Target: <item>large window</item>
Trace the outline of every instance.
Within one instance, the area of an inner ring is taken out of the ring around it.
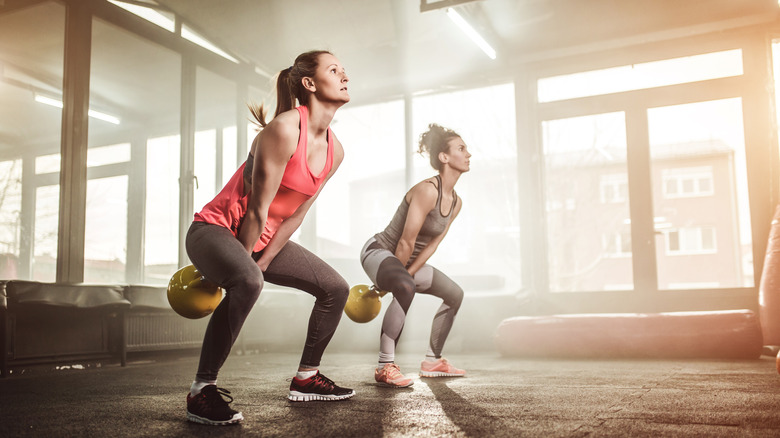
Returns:
[[[545,166],[545,198],[547,207],[549,279],[550,291],[557,292],[596,291],[618,289],[632,283],[632,270],[625,125],[623,112],[545,121],[542,125]]]
[[[195,96],[185,96],[195,107],[195,120],[185,120],[195,133],[192,155],[193,163],[182,163],[181,118],[182,55],[175,52],[184,46],[164,47],[168,40],[153,31],[141,36],[103,18],[99,11],[92,18],[89,69],[89,79],[88,138],[83,282],[164,284],[179,265],[182,230],[179,211],[182,204],[197,210],[220,189],[245,157],[246,145],[236,146],[247,137],[237,132],[239,99],[236,82],[200,66],[202,54],[186,49],[198,70],[185,72],[196,77]],[[61,158],[61,122],[63,115],[63,61],[65,53],[65,6],[56,2],[36,2],[32,5],[0,14],[0,121],[0,257],[0,277],[56,281],[61,193],[59,183],[62,164],[80,166]],[[197,35],[172,14],[136,4],[117,1],[112,2],[172,32],[182,29],[180,36],[228,59],[232,67],[237,60]],[[197,177],[193,193],[182,199],[179,173],[183,165]],[[78,256],[82,248],[65,248]],[[80,217],[78,205],[74,205],[73,217]],[[64,277],[78,277],[79,273],[65,272]],[[220,70],[213,60],[203,63]],[[79,173],[84,169],[65,169]]]
[[[87,192],[85,234],[85,254],[84,281],[90,283],[124,283],[126,278],[127,246],[127,226],[128,210],[127,203],[128,177],[124,175],[89,180],[87,184]]]
[[[167,282],[178,266],[179,228],[179,197],[180,137],[175,135],[149,139],[146,150],[145,218],[144,261],[144,283],[154,284]]]
[[[554,292],[595,291],[638,288],[633,282],[640,277],[643,291],[679,289],[754,287],[752,261],[752,239],[742,101],[731,79],[743,75],[742,49],[724,51],[545,78],[539,81],[539,100],[546,115],[541,127],[545,161],[545,194],[550,290]],[[602,114],[588,114],[601,105],[626,110]],[[556,110],[570,114],[582,111],[579,117],[555,118]]]
[[[657,269],[659,289],[711,287],[714,283],[719,287],[749,287],[754,285],[752,268],[743,260],[752,260],[752,236],[750,222],[741,99],[734,98],[648,109],[648,118],[652,164],[653,210],[659,237],[655,240]]]
[[[237,169],[236,116],[236,84],[203,68],[197,68],[196,75],[197,82],[196,93],[196,125],[194,162],[196,179],[194,210],[198,211],[217,194]],[[241,116],[249,117],[249,110]]]
[[[125,143],[115,145],[89,148],[87,157],[88,175],[86,206],[84,282],[97,283],[126,282],[125,269],[127,261],[128,182],[127,170],[122,164],[126,165],[130,160],[130,144]],[[111,172],[112,167],[117,168]]]
[[[36,188],[35,192],[34,215],[33,230],[34,228],[32,269],[29,278],[38,281],[54,281],[56,276],[56,266],[59,199],[60,194],[59,185],[44,185]]]
[[[33,231],[32,244],[32,257],[29,274],[29,278],[38,281],[53,281],[56,276],[56,267],[60,188],[58,184],[61,154],[40,155],[34,159],[34,170],[35,176],[30,178],[35,188],[32,192],[23,188],[23,196],[33,196],[33,207],[34,219],[31,227]],[[23,178],[24,185],[28,184],[27,180]],[[22,270],[26,267],[24,263],[21,263]]]
[[[178,222],[171,227],[171,216],[178,220],[178,194],[180,110],[180,55],[100,19],[93,19],[90,89],[90,109],[114,118],[104,119],[89,118],[88,173],[84,262],[84,281],[103,283],[156,283],[167,281],[177,264]],[[128,57],[127,53],[143,56],[144,62]],[[164,270],[164,275],[154,276]]]
[[[18,274],[17,262],[20,251],[21,227],[21,201],[22,159],[0,161],[0,278],[16,278]]]
[[[742,75],[741,50],[736,49],[726,51],[648,62],[545,78],[541,79],[538,84],[539,102],[548,102],[581,97],[591,96],[701,81],[711,79]]]
[[[35,5],[0,15],[0,273],[1,277],[51,281],[55,279],[59,202],[59,163],[64,45],[64,6],[54,2],[42,2]]]

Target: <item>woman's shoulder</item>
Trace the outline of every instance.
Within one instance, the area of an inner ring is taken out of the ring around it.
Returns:
[[[273,118],[260,132],[255,140],[252,148],[252,152],[256,152],[257,147],[264,148],[270,147],[283,154],[292,155],[297,146],[300,133],[299,122],[300,118],[296,110],[291,110],[280,114]]]
[[[283,139],[293,139],[297,140],[300,130],[300,114],[294,109],[283,112],[271,120],[261,133],[269,137],[273,137]]]
[[[426,201],[435,203],[438,195],[438,183],[435,177],[431,177],[423,180],[414,185],[409,191],[409,195],[407,197],[410,201],[416,198],[424,202]]]
[[[274,117],[267,125],[266,129],[271,128],[286,130],[292,129],[297,130],[299,129],[300,121],[300,113],[295,109],[291,109]]]

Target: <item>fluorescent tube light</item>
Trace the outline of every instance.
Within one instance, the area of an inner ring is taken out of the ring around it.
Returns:
[[[183,38],[188,40],[234,63],[239,64],[239,60],[224,51],[206,39],[187,27],[183,25],[181,29],[181,35]]]
[[[90,109],[89,109],[87,114],[91,117],[111,123],[116,125],[120,124],[120,119],[114,116]],[[48,105],[62,109],[63,105],[62,101],[44,96],[39,94],[35,94],[34,97],[35,101]]]
[[[120,125],[120,119],[116,117],[100,112],[90,109],[87,114],[91,117],[111,123],[116,125]]]
[[[56,107],[62,109],[63,107],[63,103],[59,100],[58,100],[37,94],[35,94],[34,98],[37,102]]]
[[[175,32],[175,23],[174,19],[168,17],[156,10],[152,8],[133,4],[118,0],[107,0],[111,3],[124,9],[138,16],[171,32]]]
[[[492,59],[496,59],[496,52],[472,26],[456,11],[451,8],[447,8],[446,11],[448,17],[467,35]]]

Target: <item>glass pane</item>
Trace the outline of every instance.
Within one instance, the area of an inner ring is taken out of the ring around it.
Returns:
[[[748,199],[741,99],[735,98],[649,109],[648,116],[652,162],[653,202],[657,237],[656,250],[659,289],[691,289],[721,287],[753,287],[752,244]]]
[[[627,163],[626,158],[626,137],[624,113],[618,112],[542,122],[545,163],[545,187],[548,240],[550,291],[555,292],[571,292],[633,289],[633,280]]]
[[[98,176],[104,179],[88,181],[88,195],[100,193],[104,186],[111,189],[112,203],[117,202],[115,210],[88,205],[95,213],[87,215],[87,221],[94,221],[94,230],[87,222],[85,273],[85,281],[103,282],[110,277],[120,282],[149,283],[145,276],[149,257],[160,258],[178,249],[178,226],[168,227],[171,211],[178,223],[178,198],[181,60],[179,54],[109,23],[96,19],[93,23],[93,31],[90,90],[90,108],[118,117],[118,124],[90,117],[88,161],[90,179]],[[128,221],[128,214],[134,218],[137,211],[128,211],[128,206],[144,205],[146,217]],[[144,172],[130,172],[145,168],[147,181],[143,180]],[[107,165],[130,162],[125,167]],[[127,273],[117,271],[121,264]],[[127,58],[128,52],[139,58]],[[109,240],[101,241],[104,232]],[[99,170],[93,166],[106,166]],[[174,154],[174,162],[168,160]],[[167,277],[173,271],[169,267]]]
[[[725,51],[623,66],[539,79],[538,84],[538,102],[547,102],[635,90],[700,81],[711,79],[743,75],[741,49]]]
[[[147,144],[146,180],[146,207],[144,249],[145,271],[144,284],[166,284],[170,278],[171,272],[175,272],[178,266],[179,225],[179,186],[180,164],[180,136],[170,136],[150,139]]]
[[[89,148],[87,158],[87,167],[93,167],[130,161],[130,143],[124,143],[115,145]]]
[[[84,282],[91,283],[126,283],[125,269],[127,250],[127,204],[128,178],[125,174],[120,176],[88,180],[87,186],[85,237],[85,253]]]
[[[359,284],[367,281],[357,258],[364,243],[372,236],[385,228],[406,190],[404,180],[405,154],[403,102],[397,100],[379,104],[339,109],[331,126],[334,133],[344,147],[345,156],[341,165],[319,196],[314,206],[316,214],[317,253],[337,268],[350,284]]]
[[[61,157],[59,153],[53,154],[39,156],[35,158],[35,174],[55,173],[59,173],[61,166]]]
[[[46,223],[43,229],[34,227],[36,216],[34,199],[22,200],[22,184],[31,189],[24,191],[25,196],[35,197],[35,187],[58,183],[57,175],[60,169],[61,104],[63,72],[65,7],[56,1],[33,4],[10,12],[0,13],[0,155],[4,161],[0,161],[0,273],[3,279],[33,279],[33,263],[39,280],[53,281],[55,277],[58,203],[58,188],[52,188],[53,196],[46,199],[48,211],[40,213],[38,219]],[[35,177],[34,173],[52,173],[43,179]],[[39,246],[37,254],[32,251],[34,243]],[[31,172],[23,173],[22,168],[27,166]],[[37,231],[38,241],[32,234]],[[39,162],[40,156],[48,156]]]
[[[455,189],[463,201],[463,209],[431,260],[432,265],[451,275],[470,293],[492,293],[515,292],[521,287],[520,244],[515,105],[513,84],[503,84],[489,87],[418,97],[413,100],[413,130],[415,137],[413,147],[413,184],[438,173],[431,167],[429,157],[418,154],[416,141],[430,123],[436,123],[451,129],[460,134],[472,154],[470,171],[462,176]],[[399,198],[393,207],[398,207]],[[466,272],[468,276],[457,274]]]
[[[198,68],[196,75],[196,121],[194,169],[197,180],[194,197],[194,210],[198,211],[217,194],[238,168],[236,164],[236,154],[237,146],[235,133],[236,125],[236,84],[206,69]],[[248,109],[245,116],[249,116]]]
[[[34,217],[35,216],[32,270],[32,279],[36,281],[54,282],[56,277],[56,270],[59,200],[59,185],[45,186],[37,188],[36,195]]]
[[[195,151],[194,172],[197,178],[194,195],[194,205],[195,211],[200,211],[204,205],[213,199],[219,189],[216,185],[217,175],[217,169],[216,165],[217,159],[216,130],[212,129],[210,130],[195,132]]]
[[[222,134],[222,145],[223,143],[222,158],[221,181],[218,181],[218,192],[225,185],[246,157],[245,156],[239,164],[237,154],[237,142],[236,127],[234,126],[223,129]]]
[[[18,262],[20,254],[21,226],[21,186],[22,178],[21,159],[16,160],[0,161],[0,279],[18,279]]]

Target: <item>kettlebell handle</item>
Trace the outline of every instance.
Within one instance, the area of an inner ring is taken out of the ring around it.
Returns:
[[[378,289],[376,285],[372,285],[369,289],[369,291],[374,293],[378,295],[380,298],[387,294],[389,292]]]
[[[205,277],[201,276],[198,276],[189,282],[187,285],[188,288],[195,288],[200,287],[205,280]]]

